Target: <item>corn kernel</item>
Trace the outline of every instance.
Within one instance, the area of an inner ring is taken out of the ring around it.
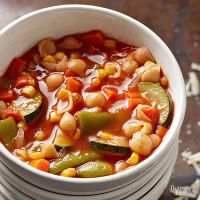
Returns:
[[[128,163],[131,165],[135,165],[139,163],[139,155],[136,153],[134,152],[130,155],[132,156],[128,159]]]
[[[60,175],[66,177],[75,177],[77,173],[75,168],[69,168],[64,170],[63,170]]]
[[[81,58],[81,54],[78,52],[74,52],[76,53],[72,53],[70,56],[70,58],[74,59],[78,59]]]
[[[94,64],[93,67],[93,69],[100,69],[102,67],[98,64]]]
[[[50,63],[56,63],[56,59],[51,55],[46,55],[43,59],[43,61]]]
[[[57,98],[60,100],[64,101],[68,100],[68,94],[69,94],[68,90],[67,90],[63,88],[59,89],[59,90],[57,94]]]
[[[37,141],[41,141],[45,139],[46,135],[44,131],[38,131],[35,136],[35,138]]]
[[[18,129],[19,128],[25,129],[26,127],[25,123],[22,121],[20,121],[17,125]]]
[[[115,40],[107,39],[109,40],[105,40],[104,43],[104,47],[108,49],[115,49],[117,44]]]
[[[65,56],[66,56],[64,52],[57,52],[54,56],[55,59],[59,61],[63,59],[64,57]]]
[[[92,87],[98,87],[96,86],[100,85],[101,82],[99,78],[97,77],[93,78],[92,77],[91,84]]]
[[[36,92],[35,88],[32,86],[26,86],[21,90],[21,94],[26,96],[30,97],[30,98],[34,96]]]
[[[98,75],[100,79],[105,79],[103,78],[107,77],[107,73],[105,69],[98,69]]]
[[[108,140],[112,139],[112,134],[105,132],[99,132],[98,136],[103,140]]]
[[[146,61],[144,64],[144,66],[147,66],[149,65],[156,64],[151,61]]]
[[[39,54],[34,54],[33,59],[33,61],[37,66],[40,62],[40,58]]]
[[[53,123],[59,122],[61,119],[61,115],[60,115],[53,111],[53,112],[50,113],[50,122]]]
[[[39,159],[43,159],[44,158],[44,154],[43,154],[40,152],[33,152],[29,153],[29,158],[33,160]]]
[[[167,88],[168,86],[168,80],[164,75],[160,80],[161,85],[162,87]]]
[[[80,138],[81,134],[81,132],[79,128],[77,128],[76,132],[73,137],[74,140],[78,140]]]

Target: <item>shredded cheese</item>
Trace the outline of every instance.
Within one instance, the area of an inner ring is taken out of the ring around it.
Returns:
[[[191,64],[191,69],[193,70],[200,71],[200,64],[193,62]]]
[[[186,85],[186,92],[188,97],[194,96],[198,96],[200,93],[200,84],[197,74],[194,72],[189,72],[189,79]]]

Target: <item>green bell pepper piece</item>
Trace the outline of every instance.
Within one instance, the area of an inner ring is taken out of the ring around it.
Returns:
[[[0,121],[0,138],[1,140],[4,144],[9,146],[10,147],[12,146],[12,142],[13,138],[17,135],[17,126],[15,120],[12,118],[14,117],[10,117],[6,119]]]
[[[95,112],[79,111],[76,115],[80,126],[81,132],[85,133],[88,132],[95,131],[99,130],[103,128],[107,125],[112,121],[114,117],[112,113],[106,112]]]
[[[101,154],[97,153],[99,152],[92,151],[90,152],[84,153],[80,153],[77,155],[73,153],[67,154],[64,158],[60,159],[57,161],[53,161],[50,166],[50,173],[55,174],[57,174],[61,172],[65,169],[72,167],[76,167],[81,165],[87,162],[101,158]]]
[[[100,161],[92,161],[87,163],[86,163],[77,168],[77,173],[80,177],[89,178],[99,177],[104,176],[111,175],[113,172],[112,165],[108,163]]]

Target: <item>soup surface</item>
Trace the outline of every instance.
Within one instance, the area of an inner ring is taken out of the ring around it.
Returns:
[[[160,144],[168,129],[172,117],[173,109],[168,82],[162,71],[161,67],[147,47],[137,47],[128,45],[105,36],[102,32],[96,30],[87,33],[72,35],[57,40],[46,38],[38,42],[37,45],[20,57],[14,58],[4,76],[0,77],[0,140],[10,152],[22,161],[33,167],[46,172],[67,177],[76,177],[89,178],[110,175],[127,169],[136,165],[152,154],[152,153]]]

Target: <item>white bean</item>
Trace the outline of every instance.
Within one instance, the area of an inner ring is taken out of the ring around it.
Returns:
[[[68,134],[73,134],[76,130],[76,121],[73,115],[72,115],[68,112],[66,112],[63,116],[60,121],[59,126],[61,130]]]
[[[153,67],[148,70],[144,71],[141,77],[141,81],[146,82],[151,82],[155,83],[160,81],[160,67]]]
[[[68,63],[68,68],[72,71],[80,75],[83,75],[86,68],[86,65],[85,61],[84,61],[81,59],[70,59]]]
[[[60,74],[52,74],[48,76],[45,81],[47,85],[48,89],[48,91],[52,92],[53,91],[59,87],[64,81],[64,76]]]
[[[88,93],[86,96],[85,101],[86,106],[90,108],[98,106],[96,107],[103,107],[105,105],[106,101],[106,100],[103,94],[102,94],[98,92],[90,92],[92,93]]]

